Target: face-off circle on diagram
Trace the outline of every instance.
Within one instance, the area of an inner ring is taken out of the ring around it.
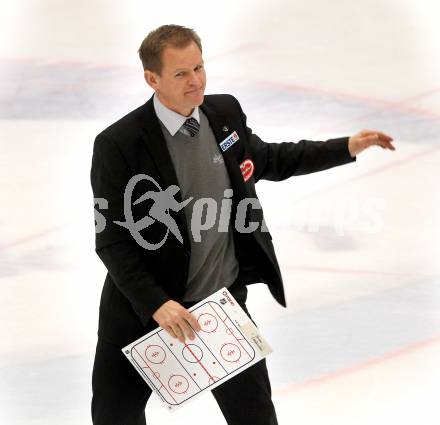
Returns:
[[[211,385],[218,381],[220,380],[218,379],[221,379],[216,376],[211,376],[209,379],[209,385]]]
[[[183,376],[181,375],[172,375],[168,381],[168,385],[171,391],[178,394],[182,394],[186,392],[188,390],[189,386],[188,380]]]
[[[202,331],[208,333],[210,333],[215,332],[218,326],[218,322],[216,318],[212,314],[206,313],[204,313],[199,316],[198,321]]]
[[[236,345],[231,343],[225,343],[221,348],[220,353],[223,359],[228,362],[237,362],[240,360],[241,356],[241,352],[240,348]]]
[[[154,364],[159,364],[163,363],[166,358],[166,354],[163,348],[157,345],[150,345],[146,348],[145,352],[146,360]]]
[[[189,344],[183,348],[182,353],[184,359],[190,363],[196,363],[202,359],[203,357],[203,353],[202,349],[198,346],[194,344]]]

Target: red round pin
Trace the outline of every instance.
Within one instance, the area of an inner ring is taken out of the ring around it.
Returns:
[[[250,178],[252,175],[254,170],[254,166],[253,162],[249,159],[247,159],[240,164],[240,169],[243,176],[244,181],[247,182]]]

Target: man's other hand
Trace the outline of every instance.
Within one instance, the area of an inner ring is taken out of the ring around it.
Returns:
[[[160,308],[156,310],[152,317],[157,323],[173,337],[179,339],[180,342],[185,343],[185,336],[192,340],[196,337],[193,330],[197,332],[201,330],[199,323],[191,313],[180,304],[172,300],[171,300],[164,303]]]
[[[348,147],[351,156],[354,157],[365,149],[373,145],[377,145],[385,149],[395,150],[395,148],[392,144],[393,138],[381,132],[373,130],[362,130],[362,131],[354,135],[349,138]]]

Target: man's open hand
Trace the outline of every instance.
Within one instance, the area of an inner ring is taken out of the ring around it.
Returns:
[[[193,329],[197,332],[201,330],[199,323],[191,313],[180,304],[172,300],[171,300],[164,303],[160,308],[156,310],[152,317],[157,323],[173,337],[178,338],[180,342],[185,343],[185,337],[188,337],[192,341],[195,337]]]
[[[348,148],[351,156],[354,157],[365,149],[373,145],[378,145],[385,149],[395,150],[395,148],[392,144],[393,138],[381,132],[373,130],[363,130],[349,138]]]

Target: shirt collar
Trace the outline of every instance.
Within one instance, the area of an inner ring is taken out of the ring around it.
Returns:
[[[172,136],[174,136],[188,118],[192,117],[196,119],[200,125],[199,106],[195,107],[191,115],[187,117],[180,114],[168,108],[161,102],[156,94],[154,94],[153,101],[156,114],[159,119],[163,124]]]

